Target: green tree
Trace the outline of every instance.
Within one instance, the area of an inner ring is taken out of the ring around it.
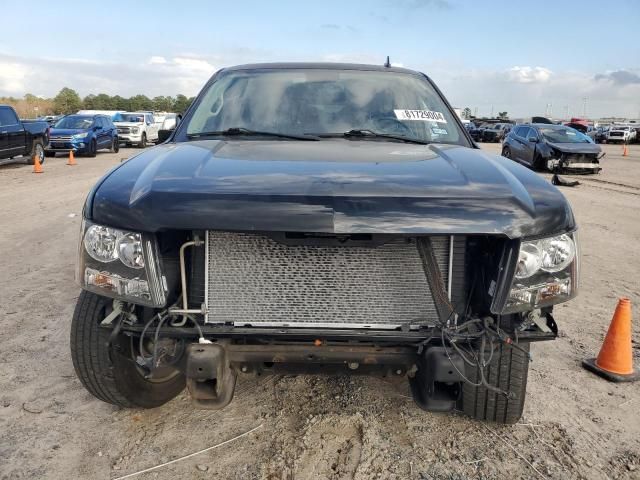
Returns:
[[[101,93],[94,97],[94,101],[95,109],[100,110],[111,110],[115,109],[114,103],[112,97],[104,93]]]
[[[171,97],[167,96],[157,96],[152,99],[153,107],[153,111],[162,111],[166,112],[171,111],[174,101]]]
[[[130,108],[132,111],[153,110],[153,103],[151,99],[144,95],[139,94],[134,96],[129,99]]]
[[[91,110],[96,109],[96,102],[95,104],[96,95],[92,94],[88,94],[90,95],[85,96],[83,100],[83,105],[85,109]]]
[[[129,99],[124,98],[118,95],[116,95],[112,97],[113,105],[113,109],[118,110],[122,110],[127,111],[131,110],[130,106],[130,102]]]
[[[74,113],[81,109],[83,105],[80,97],[76,91],[65,86],[53,99],[54,105],[54,110],[59,113],[66,114]]]
[[[469,119],[471,118],[472,113],[470,108],[469,107],[465,107],[463,110],[462,115],[463,118],[468,120]]]
[[[175,99],[173,106],[173,112],[181,114],[187,109],[194,99],[194,97],[188,98],[182,94],[178,94]]]
[[[510,117],[508,117],[508,112],[504,111],[505,112],[498,112],[497,118],[502,120],[506,120]]]

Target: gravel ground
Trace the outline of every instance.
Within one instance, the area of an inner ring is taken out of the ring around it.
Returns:
[[[629,157],[620,157],[622,147],[606,145],[603,174],[580,178],[581,186],[563,189],[572,204],[580,226],[583,257],[582,293],[576,300],[555,310],[561,336],[556,341],[533,345],[526,410],[520,424],[508,427],[474,422],[462,416],[424,413],[412,403],[406,382],[388,383],[374,378],[289,376],[241,379],[233,403],[221,412],[195,411],[184,393],[168,404],[155,410],[121,410],[91,398],[74,375],[68,344],[70,319],[79,290],[73,281],[81,208],[88,189],[106,170],[137,151],[129,148],[117,154],[99,153],[97,158],[78,158],[78,167],[65,166],[65,158],[47,159],[42,175],[32,175],[30,166],[19,164],[0,166],[0,256],[0,478],[111,479],[147,468],[220,443],[259,425],[261,429],[227,445],[135,478],[292,479],[385,479],[548,478],[559,479],[640,478],[640,384],[610,384],[580,368],[581,359],[596,355],[619,296],[628,296],[636,307],[640,302],[640,287],[637,271],[640,261],[640,146],[632,145]],[[633,332],[636,365],[640,364],[640,330],[637,319]],[[497,153],[499,144],[482,146]]]

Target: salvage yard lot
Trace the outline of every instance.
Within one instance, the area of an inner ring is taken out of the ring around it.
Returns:
[[[515,426],[484,425],[460,416],[425,413],[417,408],[409,396],[407,383],[395,384],[372,378],[285,376],[241,379],[232,404],[218,413],[193,409],[186,394],[155,410],[118,410],[91,397],[76,378],[71,362],[68,343],[70,321],[79,289],[73,281],[82,205],[89,188],[105,171],[139,150],[123,149],[117,154],[101,153],[95,158],[77,158],[78,166],[66,166],[64,157],[46,159],[43,175],[34,175],[27,164],[0,165],[0,256],[0,478],[113,478],[135,472],[214,445],[262,424],[255,433],[209,452],[135,478],[347,479],[580,478],[640,478],[640,384],[610,384],[580,368],[581,359],[596,355],[619,296],[629,296],[635,309],[634,361],[640,367],[640,145],[631,145],[629,157],[621,157],[622,146],[604,145],[603,174],[576,178],[582,185],[562,189],[572,205],[579,224],[582,253],[582,283],[579,298],[554,310],[561,335],[556,341],[533,345],[528,394],[523,420]],[[486,144],[482,147],[498,154],[499,144]]]

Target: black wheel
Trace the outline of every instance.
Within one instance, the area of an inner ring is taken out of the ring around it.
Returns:
[[[146,133],[143,133],[141,138],[140,147],[141,148],[145,148],[147,145],[147,140]]]
[[[502,156],[506,158],[511,159],[511,152],[509,148],[510,147],[503,147],[502,154]]]
[[[110,149],[111,152],[113,153],[117,153],[119,152],[120,142],[119,144],[119,140],[117,137],[113,139],[111,148]]]
[[[72,320],[70,344],[73,364],[77,375],[84,387],[93,395],[102,401],[126,408],[153,408],[164,404],[179,394],[185,387],[185,377],[176,370],[168,369],[151,380],[145,379],[143,372],[134,360],[137,354],[137,339],[123,335],[117,335],[110,346],[107,344],[112,330],[98,326],[111,310],[112,300],[82,290],[78,299]]]
[[[35,164],[34,157],[37,156],[41,164],[44,163],[45,157],[45,151],[42,142],[38,141],[34,141],[31,153],[30,154],[28,162],[31,165]]]
[[[90,157],[96,157],[97,151],[97,145],[95,140],[92,140],[90,144],[89,150],[87,154]]]
[[[503,394],[489,390],[483,386],[477,387],[465,382],[461,401],[461,409],[465,414],[478,420],[512,424],[517,422],[521,418],[524,406],[529,362],[529,343],[519,343],[518,348],[503,344],[495,348],[491,361],[484,369],[484,376],[489,384],[499,389],[512,394],[513,398],[508,398]],[[481,382],[480,368],[467,365],[465,370],[468,380],[476,384]],[[487,361],[491,352],[486,351]]]

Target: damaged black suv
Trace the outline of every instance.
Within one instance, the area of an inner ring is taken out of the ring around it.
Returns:
[[[575,221],[568,202],[557,189],[535,173],[507,159],[478,150],[438,88],[422,73],[394,67],[335,64],[261,64],[222,69],[208,82],[173,132],[163,131],[164,144],[138,154],[106,174],[91,191],[84,207],[77,276],[82,289],[71,324],[71,351],[76,372],[86,388],[100,400],[124,407],[156,407],[170,400],[187,387],[196,406],[221,409],[232,400],[237,376],[288,372],[377,375],[409,381],[417,406],[432,411],[460,410],[476,419],[515,423],[523,413],[531,342],[556,338],[552,307],[577,294],[579,257]]]

